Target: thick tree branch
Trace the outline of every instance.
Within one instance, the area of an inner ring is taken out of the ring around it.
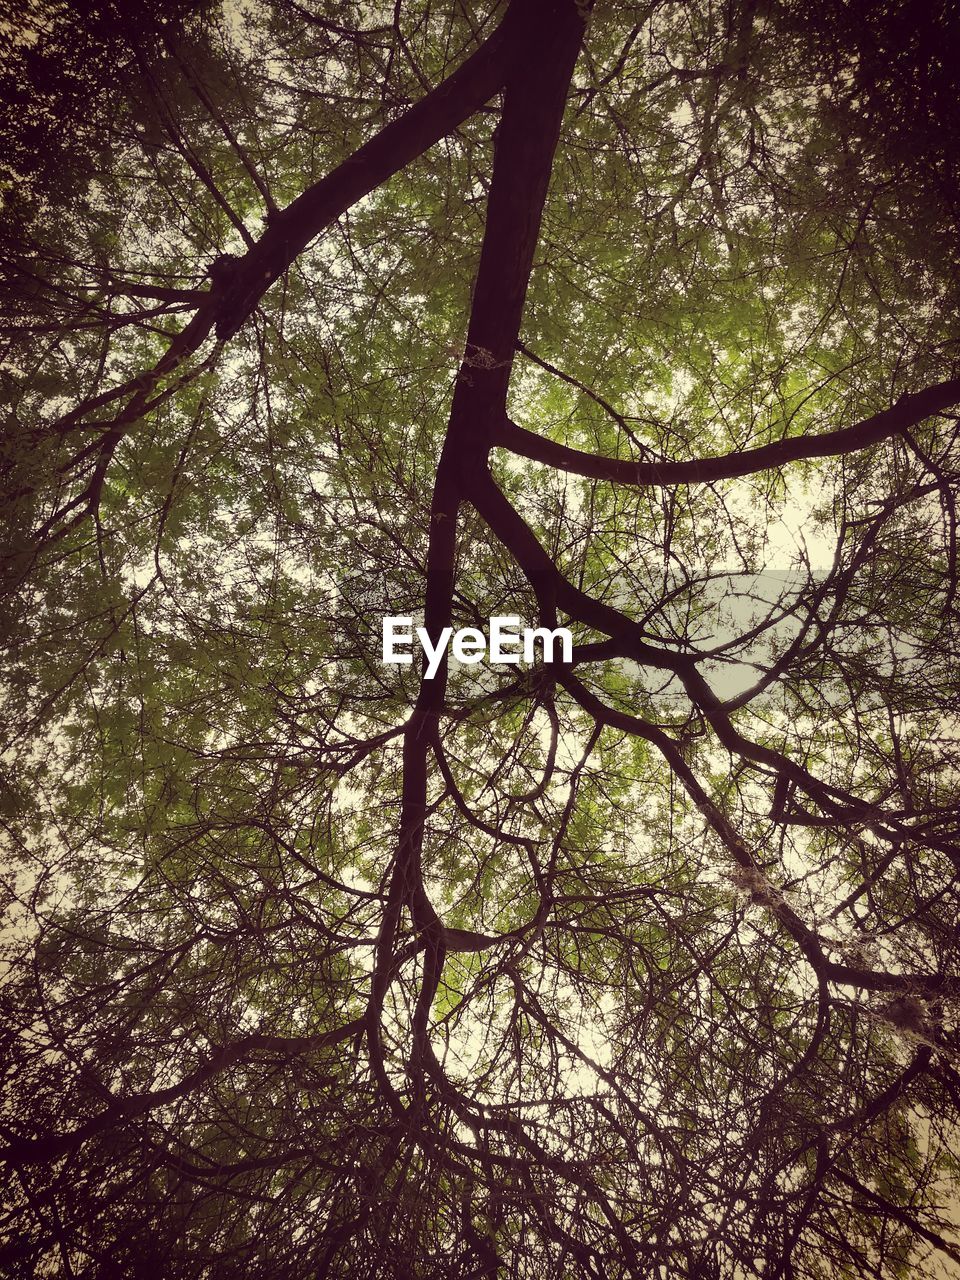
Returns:
[[[863,449],[914,428],[925,419],[960,403],[960,379],[952,379],[902,397],[890,408],[846,428],[827,433],[796,436],[741,452],[685,461],[632,461],[607,458],[564,446],[528,430],[505,418],[499,423],[493,443],[516,454],[572,474],[636,486],[659,486],[706,483],[749,475],[799,460],[836,456]]]
[[[456,381],[448,428],[438,465],[431,509],[424,619],[429,634],[435,641],[451,617],[455,574],[457,518],[464,491],[477,466],[484,466],[492,427],[504,416],[511,369],[566,97],[583,34],[583,24],[573,2],[559,6],[548,29],[544,29],[536,60],[515,70],[507,82],[485,226],[467,336],[467,351]],[[399,838],[386,909],[378,939],[368,1021],[371,1066],[385,1096],[396,1112],[403,1106],[385,1072],[379,1015],[393,971],[394,947],[403,908],[409,909],[415,925],[425,936],[424,974],[412,1021],[414,1105],[419,1109],[423,1101],[423,1067],[429,1057],[427,1022],[447,950],[445,931],[423,887],[421,855],[426,817],[428,761],[446,691],[447,668],[445,659],[432,681],[422,677],[416,706],[405,731]]]
[[[313,240],[360,199],[377,188],[473,115],[504,85],[513,68],[533,55],[543,30],[550,30],[572,6],[572,0],[513,0],[503,20],[483,45],[444,81],[284,209],[271,215],[268,226],[258,241],[241,257],[221,259],[214,283],[193,316],[156,364],[122,386],[84,401],[50,428],[60,434],[80,428],[96,428],[110,437],[111,444],[104,456],[108,462],[118,433],[123,434],[146,414],[152,388],[197,352],[214,330],[221,341],[234,335],[257,306],[264,294]],[[89,415],[108,404],[129,397],[129,402],[111,419],[91,421]],[[90,511],[94,494],[90,488],[56,515],[66,517],[80,506]],[[45,526],[44,535],[54,534],[56,519]]]

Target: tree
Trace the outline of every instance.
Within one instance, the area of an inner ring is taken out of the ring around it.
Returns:
[[[5,265],[4,845],[4,1259],[17,1275],[213,1277],[886,1277],[955,1275],[958,1075],[958,414],[958,112],[949,59],[958,21],[951,7],[735,0],[725,6],[514,0],[491,9],[429,3],[60,4],[37,0],[5,15],[2,242]],[[416,616],[431,637],[502,614],[574,632],[571,662],[421,668],[380,663],[381,619]]]

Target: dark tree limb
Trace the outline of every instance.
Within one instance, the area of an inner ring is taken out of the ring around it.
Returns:
[[[632,461],[607,458],[565,446],[530,431],[505,418],[498,424],[494,444],[518,455],[573,474],[635,486],[659,486],[707,483],[750,475],[802,459],[837,456],[863,449],[916,427],[921,421],[960,403],[960,378],[949,380],[901,397],[892,407],[850,426],[831,432],[796,436],[735,453],[685,461]]]
[[[434,642],[449,623],[453,604],[458,513],[470,479],[485,462],[493,427],[504,416],[509,381],[553,160],[572,74],[583,36],[583,23],[573,2],[558,6],[549,28],[543,30],[535,61],[518,67],[508,79],[463,362],[456,381],[447,432],[438,465],[431,509],[424,626]],[[385,1071],[380,1016],[393,971],[394,949],[403,909],[407,909],[425,940],[424,974],[412,1021],[414,1106],[420,1111],[424,1099],[423,1067],[428,1059],[427,1017],[439,984],[447,947],[444,929],[424,889],[420,859],[427,811],[428,764],[446,691],[447,667],[445,658],[432,681],[422,677],[416,705],[405,731],[398,843],[385,913],[378,938],[368,1020],[371,1068],[394,1111],[405,1110]]]

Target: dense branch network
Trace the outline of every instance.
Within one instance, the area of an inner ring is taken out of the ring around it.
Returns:
[[[846,421],[816,422],[751,447],[642,446],[627,425],[642,417],[539,357],[525,329],[544,245],[564,242],[550,179],[564,150],[585,145],[568,118],[601,107],[627,137],[613,94],[658,6],[643,9],[598,72],[586,7],[569,0],[513,0],[492,34],[432,90],[403,33],[402,18],[357,30],[287,2],[276,6],[381,67],[403,61],[425,94],[282,210],[259,179],[267,228],[215,262],[203,289],[105,278],[95,325],[119,295],[143,304],[136,321],[193,313],[142,372],[91,392],[36,435],[58,446],[56,477],[34,474],[15,497],[47,502],[8,565],[11,595],[72,555],[88,557],[102,597],[97,644],[30,709],[32,727],[51,724],[61,701],[86,685],[102,759],[125,732],[157,737],[179,761],[176,731],[148,721],[141,600],[152,591],[178,597],[160,548],[203,420],[209,378],[234,376],[231,352],[322,234],[500,98],[479,253],[448,417],[429,454],[429,511],[397,462],[393,518],[356,482],[343,519],[364,592],[403,572],[431,639],[488,604],[577,632],[572,661],[473,684],[447,663],[392,692],[367,658],[345,648],[357,684],[286,675],[260,680],[255,653],[277,618],[250,632],[233,680],[251,695],[250,726],[225,747],[212,727],[151,803],[146,766],[123,802],[137,818],[109,838],[139,851],[98,904],[77,841],[76,889],[42,852],[73,830],[54,799],[31,830],[3,821],[23,860],[45,865],[31,890],[10,893],[38,929],[16,963],[31,1018],[9,1005],[11,1079],[25,1114],[3,1114],[1,1157],[8,1167],[23,1256],[68,1275],[136,1274],[156,1219],[189,1226],[171,1274],[426,1276],[821,1276],[819,1258],[892,1277],[917,1248],[960,1264],[940,1189],[955,1173],[936,1111],[959,1104],[956,938],[949,935],[960,859],[947,730],[943,785],[924,787],[903,743],[930,708],[896,683],[951,639],[956,572],[951,443],[935,448],[960,399],[960,377],[933,377]],[[683,553],[682,504],[831,458],[844,478],[832,564],[710,648],[692,617],[670,629],[666,605],[707,590]],[[109,588],[109,486],[124,447],[179,400],[191,408],[189,431],[162,503],[147,581],[131,601]],[[705,174],[730,255],[735,238],[718,165],[718,132],[741,105],[754,136],[761,122],[745,84],[756,15],[744,5],[701,68],[670,64],[642,92],[675,83],[706,116],[685,182]],[[905,574],[925,610],[939,600],[943,617],[907,651],[878,586],[890,547],[917,548],[938,512],[947,536],[932,553],[934,589]],[[567,420],[590,417],[597,445],[587,450],[524,423],[523,378],[535,371],[541,386],[582,392]],[[665,566],[656,606],[645,611],[638,591],[655,570],[616,543],[586,545],[607,522],[651,535]],[[117,649],[137,707],[129,726],[113,729],[98,703],[96,669]],[[775,646],[747,686],[721,697],[715,672],[770,637]],[[258,166],[197,81],[190,83],[246,174]],[[874,697],[867,636],[891,649],[891,694]],[[145,1206],[126,1244],[108,1223],[137,1195]],[[191,169],[233,226],[232,206],[194,154]],[[886,448],[895,461],[877,492],[858,476]],[[177,606],[188,647],[218,632]],[[279,536],[272,550],[271,609],[283,613]],[[227,1260],[219,1273],[197,1240],[215,1214],[212,1240]],[[817,677],[832,664],[848,695],[830,702]],[[785,686],[799,729],[767,699]],[[949,710],[954,670],[945,666],[939,711]],[[259,395],[273,429],[268,359]],[[377,450],[356,427],[357,451],[385,466]],[[269,340],[293,362],[281,321]],[[324,599],[309,604],[329,641]],[[309,482],[316,504],[340,500]],[[90,828],[108,832],[108,805]]]

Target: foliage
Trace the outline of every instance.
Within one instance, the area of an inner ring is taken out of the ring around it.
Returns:
[[[736,0],[725,6],[521,0],[489,7],[287,0],[172,4],[27,0],[4,8],[0,150],[4,420],[3,829],[3,1261],[13,1275],[215,1277],[793,1279],[956,1275],[957,1130],[960,613],[957,597],[958,199],[952,7]],[[572,664],[444,666],[437,679],[379,661],[381,618],[421,617],[431,634],[506,614],[575,633]]]

